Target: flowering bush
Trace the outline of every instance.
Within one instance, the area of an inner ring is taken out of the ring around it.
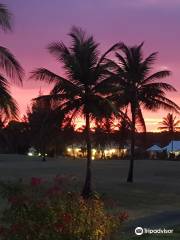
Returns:
[[[3,223],[0,227],[0,239],[5,240],[103,240],[107,239],[118,229],[121,224],[128,216],[124,213],[112,215],[108,213],[105,209],[103,201],[96,197],[85,201],[78,192],[68,191],[63,187],[66,181],[65,177],[58,176],[54,179],[54,183],[50,185],[39,178],[32,178],[30,185],[22,183],[11,185],[4,184],[1,192],[8,201],[8,206],[2,215],[1,222]]]

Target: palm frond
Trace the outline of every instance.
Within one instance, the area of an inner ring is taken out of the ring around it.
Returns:
[[[22,79],[24,75],[24,71],[22,67],[18,61],[17,61],[15,57],[7,48],[0,46],[0,68],[5,71],[5,72],[15,83],[19,83],[22,84]]]
[[[157,58],[158,52],[154,52],[152,53],[147,57],[145,59],[142,63],[142,68],[145,72],[146,70],[146,73],[149,71],[156,60]]]
[[[64,78],[52,72],[47,69],[43,68],[38,68],[31,72],[30,80],[31,79],[39,80],[41,81],[45,81],[50,84],[53,83],[55,83],[63,81],[69,81]]]
[[[146,102],[143,102],[143,106],[147,109],[150,110],[155,111],[161,108],[165,110],[171,111],[174,112],[179,113],[180,109],[179,106],[172,101],[165,97],[161,96],[156,96],[155,98],[147,100]]]
[[[145,122],[142,112],[143,111],[139,108],[141,107],[139,107],[136,114],[136,124],[138,124],[140,128],[141,128],[143,132],[146,132],[146,126]]]
[[[103,54],[99,60],[97,65],[100,65],[104,60],[108,54],[117,50],[121,49],[121,48],[123,45],[123,43],[119,42],[117,43],[112,46]]]
[[[163,102],[168,105],[169,105],[170,108],[169,109],[173,112],[180,113],[180,109],[179,105],[176,104],[176,103],[169,99],[163,96],[157,96],[157,99]]]
[[[169,77],[171,75],[171,71],[165,70],[161,71],[159,71],[153,74],[145,79],[144,78],[143,84],[146,84],[151,83],[159,79],[166,78],[164,77]]]
[[[166,91],[172,92],[174,91],[175,92],[177,91],[172,85],[167,83],[161,82],[152,82],[154,83],[149,83],[144,86],[148,89],[149,88],[154,89],[152,88]]]
[[[126,60],[122,55],[117,52],[115,54],[118,60],[119,60],[119,64],[123,67],[124,70],[128,71],[128,64]]]
[[[49,43],[48,48],[47,46],[49,52],[57,58],[57,60],[61,60],[60,61],[62,60],[63,62],[67,61],[67,57],[70,56],[70,52],[69,50],[63,42],[54,42],[50,44]]]
[[[160,130],[168,130],[168,127],[163,127],[161,126],[157,128]]]
[[[13,118],[17,118],[19,112],[17,103],[13,97],[12,97],[9,89],[9,85],[7,79],[5,79],[1,74],[0,77],[0,110],[8,119]]]
[[[85,42],[87,38],[86,37],[86,33],[83,29],[79,27],[73,26],[71,29],[70,33],[67,35],[71,36],[73,43],[73,45],[76,49],[76,46],[79,46]]]
[[[55,85],[51,91],[50,94],[52,95],[56,95],[60,93],[62,94],[64,98],[71,98],[73,99],[75,97],[79,97],[83,95],[82,89],[78,85],[71,82],[67,80],[66,81],[62,81],[55,84]]]
[[[0,4],[0,25],[4,32],[5,31],[10,30],[11,32],[12,28],[12,15],[10,11],[8,9],[6,5],[2,4]]]

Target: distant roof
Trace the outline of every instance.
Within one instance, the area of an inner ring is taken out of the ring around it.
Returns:
[[[180,141],[176,141],[174,140],[172,141],[168,144],[168,145],[163,148],[163,150],[167,150],[168,152],[173,151],[180,151]]]
[[[148,151],[162,151],[164,150],[157,145],[154,145],[152,146],[151,147],[146,150]]]

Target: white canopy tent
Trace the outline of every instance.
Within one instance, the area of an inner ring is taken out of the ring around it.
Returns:
[[[161,152],[164,150],[162,148],[157,145],[155,145],[151,146],[151,147],[147,149],[147,151],[152,152]]]
[[[163,150],[166,150],[168,152],[180,152],[180,141],[176,141],[175,140],[171,141],[168,145],[163,148]]]

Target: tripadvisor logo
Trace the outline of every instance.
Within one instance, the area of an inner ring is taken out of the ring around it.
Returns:
[[[141,227],[136,227],[135,232],[136,235],[142,235],[143,233],[143,228]]]
[[[166,228],[152,229],[148,228],[136,227],[135,229],[135,233],[136,235],[149,234],[171,234],[173,233],[173,229],[164,229]]]

